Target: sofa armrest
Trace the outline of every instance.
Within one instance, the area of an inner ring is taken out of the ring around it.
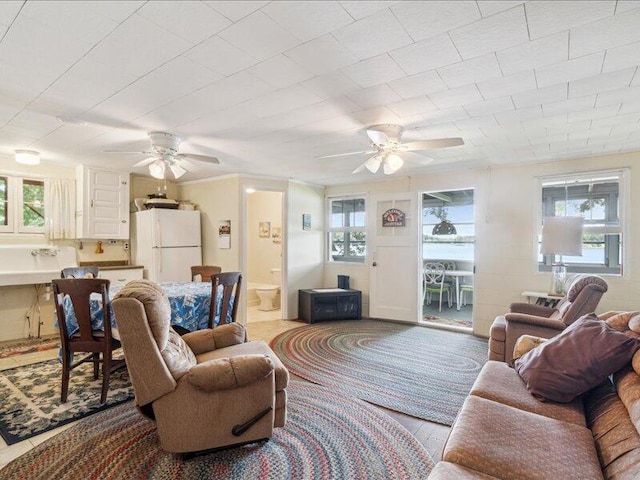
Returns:
[[[182,338],[196,355],[217,349],[246,342],[247,336],[245,327],[237,322],[217,327],[213,329],[207,329],[199,330],[185,334]]]
[[[536,316],[517,313],[509,313],[504,316],[508,323],[516,323],[530,325],[538,327],[553,329],[560,331],[564,330],[566,326],[562,321]]]
[[[537,316],[540,317],[550,317],[553,313],[557,312],[557,309],[549,307],[538,305],[519,302],[510,304],[510,312]]]
[[[195,387],[205,391],[215,391],[232,389],[242,387],[264,378],[274,370],[274,365],[271,359],[267,355],[254,354],[250,355],[243,355],[207,361],[192,367],[187,376],[188,382]]]

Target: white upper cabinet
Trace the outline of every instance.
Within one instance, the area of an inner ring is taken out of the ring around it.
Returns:
[[[130,197],[129,174],[92,168],[83,166],[78,166],[77,171],[78,210],[77,215],[77,237],[83,239],[129,239],[129,201]]]

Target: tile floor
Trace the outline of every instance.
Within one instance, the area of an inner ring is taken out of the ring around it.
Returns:
[[[397,412],[380,407],[376,407],[401,424],[423,444],[435,462],[440,460],[442,449],[448,435],[450,427],[419,419]],[[262,340],[268,342],[280,333],[307,324],[299,321],[283,320],[255,320],[248,323],[248,335],[251,340]],[[75,423],[71,423],[21,442],[8,446],[0,437],[0,469],[12,460],[25,453],[47,439],[71,427]],[[58,351],[54,349],[41,352],[37,352],[0,359],[0,370],[4,370],[56,358]]]

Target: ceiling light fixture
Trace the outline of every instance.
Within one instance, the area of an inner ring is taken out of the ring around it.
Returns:
[[[18,163],[28,165],[38,165],[40,162],[40,156],[39,152],[35,151],[27,150],[15,150],[15,161]]]
[[[186,170],[179,165],[174,163],[169,167],[173,174],[175,179],[177,179],[186,173],[187,173],[187,170]]]
[[[389,175],[394,173],[400,169],[403,166],[404,162],[398,155],[392,154],[388,154],[385,159],[383,167],[383,171],[385,175]]]
[[[253,188],[250,187],[245,189],[246,193],[251,194],[256,192],[257,191]]]
[[[382,161],[382,157],[381,155],[377,155],[372,157],[365,163],[365,167],[372,173],[375,174],[379,169],[381,165]]]
[[[149,165],[149,171],[152,177],[159,179],[165,179],[165,163],[162,159],[158,159]]]

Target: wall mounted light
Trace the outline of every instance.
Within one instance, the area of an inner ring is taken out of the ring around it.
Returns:
[[[15,150],[15,161],[18,163],[28,165],[38,165],[40,162],[40,156],[39,152],[35,151],[27,150]]]

